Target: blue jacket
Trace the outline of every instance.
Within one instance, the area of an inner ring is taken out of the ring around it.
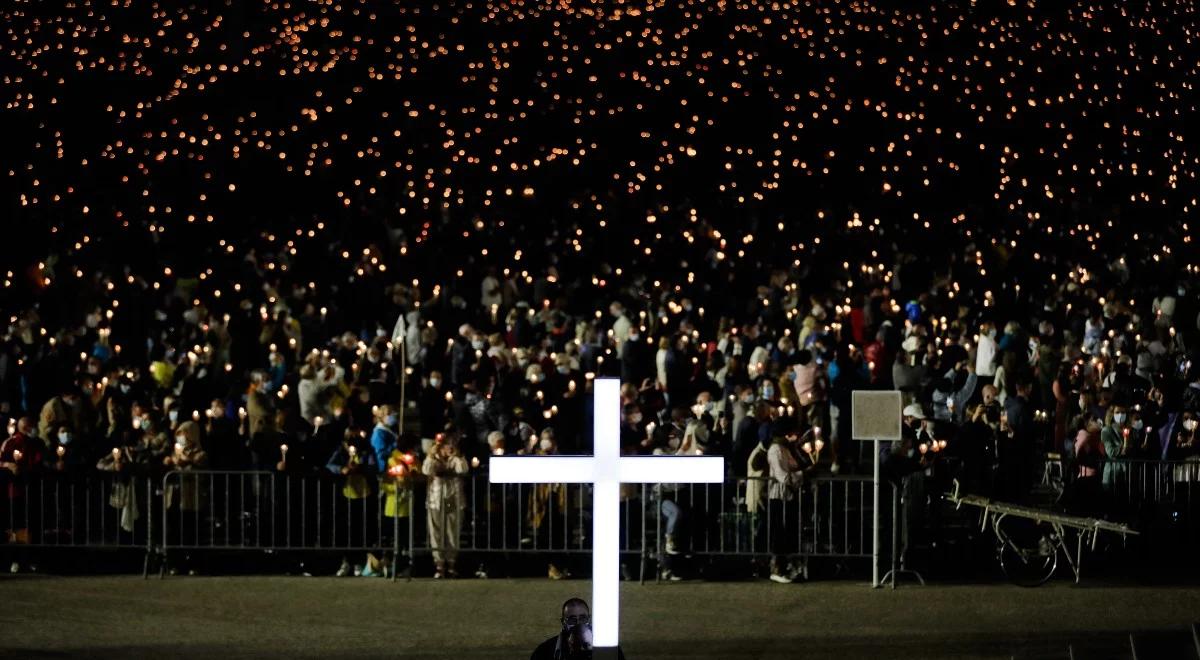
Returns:
[[[372,448],[374,452],[377,465],[385,467],[392,453],[397,447],[398,435],[394,432],[385,426],[377,424],[372,433],[370,440]]]

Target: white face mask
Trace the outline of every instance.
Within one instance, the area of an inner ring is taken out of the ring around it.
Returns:
[[[544,451],[549,451],[553,446],[553,442],[548,439],[541,439],[539,445],[540,449]]]
[[[1124,413],[1117,413],[1113,415],[1113,420],[1115,424],[1120,425],[1124,424],[1128,416]]]
[[[176,410],[171,410],[168,414],[169,420],[173,423],[178,421],[179,412]]]

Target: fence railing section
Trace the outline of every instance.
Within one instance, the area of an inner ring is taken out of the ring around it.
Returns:
[[[155,542],[153,519],[162,506],[156,497],[154,479],[142,476],[126,476],[100,472],[70,476],[52,475],[15,476],[3,471],[0,475],[0,517],[5,543],[37,547],[77,547],[152,548]]]
[[[147,476],[95,472],[80,476],[0,474],[0,521],[4,534],[0,544],[34,548],[59,547],[143,549],[148,558],[176,551],[210,550],[316,551],[380,551],[411,556],[441,552],[582,554],[592,550],[591,486],[587,484],[492,484],[482,472],[466,476],[459,487],[431,489],[424,479],[227,471],[183,471]],[[771,499],[765,480],[741,479],[718,484],[622,485],[620,513],[620,550],[646,561],[683,553],[702,557],[786,554],[803,557],[866,558],[872,557],[872,484],[869,476],[822,476],[809,479],[783,499]],[[1200,502],[1200,461],[1114,461],[1103,462],[1096,471],[1109,500],[1123,505],[1168,503],[1187,511]],[[1043,471],[1047,479],[1075,480],[1076,467],[1050,460]]]

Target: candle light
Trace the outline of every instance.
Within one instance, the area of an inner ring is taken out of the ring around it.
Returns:
[[[22,458],[23,453],[19,450],[14,450],[13,454],[14,462],[20,462]]]
[[[478,468],[480,464],[479,458],[477,457],[473,457],[471,461],[471,467],[474,468]]]
[[[281,453],[284,460],[286,460],[286,456],[288,451],[288,445],[286,444],[281,444],[280,447]]]
[[[64,457],[65,453],[65,447],[61,446],[60,446],[56,448],[56,453],[57,455],[60,459]]]
[[[116,447],[114,447],[111,452],[113,460],[116,461],[120,459],[120,449]]]

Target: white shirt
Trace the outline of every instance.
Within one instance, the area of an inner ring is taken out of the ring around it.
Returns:
[[[991,377],[995,375],[996,368],[995,361],[997,350],[997,345],[994,339],[984,334],[979,336],[977,349],[976,368],[977,375],[984,377]]]

